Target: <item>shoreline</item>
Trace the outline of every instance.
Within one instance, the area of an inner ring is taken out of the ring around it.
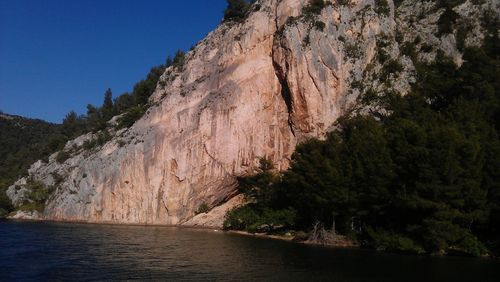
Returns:
[[[362,246],[351,241],[347,244],[342,245],[318,243],[305,240],[295,240],[294,236],[275,235],[263,233],[251,233],[246,231],[236,230],[225,230],[219,227],[184,225],[154,224],[127,223],[105,222],[93,222],[70,220],[55,220],[41,219],[13,218],[5,217],[0,219],[0,221],[23,222],[53,223],[66,224],[91,225],[101,226],[146,227],[155,227],[170,228],[187,229],[203,231],[207,231],[220,234],[250,237],[261,239],[282,241],[295,244],[320,247],[330,249],[360,250],[364,249],[382,253],[391,254],[416,255],[409,253],[395,253],[387,251],[379,251],[372,249],[362,247]],[[427,254],[418,255],[416,256],[441,257],[471,257],[466,255],[445,255]],[[487,259],[498,260],[500,257],[489,254],[490,255],[476,257],[480,259]]]
[[[229,230],[227,231],[223,231],[224,233],[242,236],[252,237],[262,239],[267,239],[283,241],[292,243],[297,244],[312,246],[316,246],[325,248],[338,249],[358,249],[356,250],[362,249],[360,245],[353,244],[349,246],[345,245],[325,244],[317,243],[305,240],[295,240],[295,236],[289,236],[275,235],[263,233],[251,233],[246,231],[236,230]]]
[[[210,231],[216,233],[223,233],[229,235],[233,235],[251,237],[262,239],[277,240],[297,244],[339,249],[361,249],[360,245],[352,246],[342,246],[331,244],[325,244],[317,243],[305,240],[295,240],[294,236],[275,235],[263,233],[251,233],[246,231],[236,230],[225,230],[219,227],[213,226],[187,225],[158,224],[138,223],[127,223],[105,222],[93,222],[77,220],[60,220],[37,218],[18,218],[7,217],[3,218],[0,218],[2,220],[16,222],[32,222],[55,223],[68,224],[91,225],[117,226],[148,227],[156,227],[175,228]]]

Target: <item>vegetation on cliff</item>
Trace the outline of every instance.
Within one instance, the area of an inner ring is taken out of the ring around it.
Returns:
[[[98,144],[107,141],[111,138],[105,129],[109,126],[108,121],[115,116],[120,115],[118,122],[118,129],[132,126],[137,120],[141,118],[149,107],[148,101],[158,85],[161,76],[167,67],[181,68],[184,63],[185,55],[183,51],[178,51],[174,58],[169,57],[165,64],[153,67],[144,79],[136,83],[131,93],[125,93],[114,99],[110,88],[105,91],[102,106],[87,105],[87,115],[78,115],[73,111],[69,112],[63,120],[63,124],[54,124],[39,120],[7,115],[2,113],[0,117],[0,164],[0,216],[4,216],[14,209],[5,193],[7,188],[19,177],[26,175],[29,167],[38,160],[47,161],[48,157],[55,152],[60,151],[55,157],[57,162],[62,163],[70,157],[69,153],[61,150],[68,141],[88,132],[99,132],[97,140],[93,140],[83,145],[87,150]]]
[[[349,113],[337,122],[337,129],[329,134],[325,141],[310,140],[297,147],[290,170],[279,174],[262,166],[257,175],[241,180],[241,189],[251,200],[251,204],[232,211],[226,217],[225,228],[253,231],[278,225],[274,230],[284,229],[307,230],[319,224],[335,233],[355,239],[364,245],[380,249],[419,253],[462,252],[477,256],[499,250],[500,194],[500,147],[499,135],[500,105],[498,61],[498,36],[487,37],[484,48],[466,49],[464,53],[464,64],[459,68],[449,59],[440,55],[432,65],[417,64],[418,80],[411,93],[403,97],[395,93],[365,95],[361,101],[370,108],[375,105],[384,109],[366,114]]]
[[[10,201],[5,194],[5,190],[21,175],[25,174],[30,165],[39,159],[43,159],[55,151],[57,151],[66,140],[66,137],[63,132],[63,127],[60,125],[52,124],[41,120],[31,119],[3,114],[1,114],[0,119],[0,216],[4,215],[13,209]]]
[[[224,12],[224,21],[228,21],[241,22],[245,20],[248,15],[252,10],[252,4],[256,1],[254,0],[227,0],[227,7]],[[257,10],[261,8],[257,5],[257,6],[253,7]]]

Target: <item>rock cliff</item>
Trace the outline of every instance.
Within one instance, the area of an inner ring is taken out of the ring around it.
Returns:
[[[56,161],[56,154],[52,155],[47,163],[40,161],[33,165],[28,176],[19,180],[9,188],[8,195],[17,206],[26,199],[28,178],[35,179],[55,188],[41,217],[45,219],[111,223],[157,224],[221,226],[225,210],[242,203],[238,196],[236,177],[253,172],[261,157],[270,158],[278,169],[286,169],[297,143],[311,137],[322,138],[332,127],[339,116],[358,107],[357,100],[363,93],[392,90],[405,95],[414,79],[413,55],[404,50],[411,43],[419,60],[431,60],[440,52],[452,57],[460,65],[461,57],[458,36],[463,44],[478,45],[484,33],[479,24],[480,18],[485,11],[500,11],[496,0],[474,1],[460,1],[453,9],[460,17],[451,33],[439,34],[439,20],[444,11],[435,1],[398,1],[398,7],[391,1],[357,0],[328,2],[318,15],[303,9],[309,2],[301,0],[262,0],[255,3],[247,19],[241,23],[229,22],[223,23],[190,51],[183,66],[167,68],[150,100],[151,106],[145,116],[128,129],[108,132],[114,137],[105,144],[89,150],[83,144],[96,136],[90,133],[67,143],[65,150],[72,156],[61,164]],[[196,210],[204,204],[212,211],[196,215]],[[462,30],[462,22],[466,27],[466,33]]]

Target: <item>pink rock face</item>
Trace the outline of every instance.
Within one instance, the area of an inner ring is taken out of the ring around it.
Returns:
[[[44,215],[48,218],[59,220],[81,220],[93,222],[140,223],[151,224],[182,224],[194,217],[195,212],[203,202],[212,208],[225,203],[237,194],[236,177],[253,171],[261,157],[268,157],[280,169],[286,169],[297,142],[289,122],[289,110],[282,94],[282,85],[277,75],[274,57],[275,33],[277,29],[276,1],[269,1],[260,11],[252,14],[244,24],[224,24],[210,34],[188,54],[187,61],[182,70],[169,68],[162,78],[164,87],[159,86],[150,101],[154,104],[145,116],[130,129],[105,146],[102,150],[79,163],[75,178],[79,179],[79,174],[85,172],[87,177],[81,179],[74,189],[63,190],[49,204]],[[282,1],[281,5],[287,13],[298,14],[301,1]],[[210,225],[220,226],[223,219],[219,208],[217,225],[210,216],[195,221],[200,226],[205,221]],[[114,144],[119,139],[128,144],[120,148]],[[229,205],[235,206],[234,199]]]
[[[242,203],[242,197],[235,198],[237,191],[236,177],[255,172],[260,157],[270,158],[278,169],[283,170],[289,166],[291,156],[297,144],[310,137],[323,138],[339,116],[352,108],[363,88],[378,91],[392,90],[404,94],[411,86],[413,66],[409,58],[401,55],[397,35],[404,41],[412,43],[417,36],[433,39],[440,11],[427,15],[429,8],[408,0],[402,3],[395,18],[393,2],[389,1],[390,13],[383,15],[376,14],[373,0],[352,0],[350,5],[341,5],[335,0],[311,21],[300,17],[305,0],[260,0],[260,10],[252,12],[244,23],[223,23],[187,54],[186,62],[181,69],[167,69],[150,101],[152,106],[144,117],[126,131],[112,132],[115,136],[106,145],[90,152],[79,151],[63,164],[58,164],[53,154],[48,164],[36,163],[29,172],[31,176],[49,185],[56,184],[54,172],[65,177],[47,203],[43,217],[47,219],[115,223],[204,225],[221,227],[225,211]],[[403,72],[389,75],[389,81],[381,82],[377,78],[383,67],[376,57],[382,51],[405,67]],[[481,10],[468,2],[460,7],[472,22]],[[7,194],[16,202],[21,202],[26,189],[16,190],[12,185]],[[404,24],[418,12],[426,16],[416,23],[418,32]],[[66,147],[80,147],[90,134],[69,142]],[[442,50],[451,55],[458,53],[454,45],[444,44]],[[211,209],[210,213],[195,215],[195,212],[204,203]],[[20,179],[15,185],[26,185],[26,179]]]

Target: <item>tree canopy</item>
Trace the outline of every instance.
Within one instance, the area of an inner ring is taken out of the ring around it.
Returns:
[[[339,119],[336,130],[330,133],[325,141],[310,140],[298,146],[292,158],[292,166],[280,176],[271,177],[263,170],[242,183],[242,191],[254,200],[250,205],[233,211],[227,215],[226,227],[250,230],[267,222],[270,214],[288,212],[288,217],[281,217],[281,224],[296,229],[308,230],[317,222],[376,248],[419,253],[450,252],[459,251],[478,256],[488,251],[498,252],[500,233],[500,144],[499,137],[500,105],[498,61],[498,38],[490,37],[482,48],[465,49],[463,65],[459,68],[441,54],[433,65],[418,64],[418,80],[411,93],[403,97],[390,92],[364,100],[365,104],[383,106],[384,112],[367,115],[351,114]]]

